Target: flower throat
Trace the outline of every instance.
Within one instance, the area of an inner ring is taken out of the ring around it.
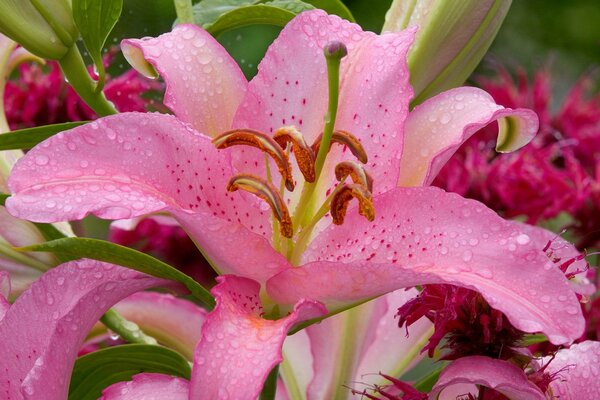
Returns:
[[[213,142],[218,149],[241,145],[257,148],[265,154],[267,179],[251,174],[243,173],[232,176],[227,186],[228,191],[244,190],[264,200],[271,208],[273,215],[273,235],[272,242],[275,249],[287,257],[292,264],[298,265],[301,255],[308,245],[312,232],[318,222],[330,211],[334,224],[341,225],[344,221],[349,202],[353,199],[357,199],[359,204],[358,212],[370,221],[374,220],[375,214],[372,200],[373,180],[364,167],[368,160],[366,152],[358,139],[349,132],[334,129],[337,113],[339,97],[339,75],[341,59],[346,56],[347,50],[344,44],[338,41],[328,42],[324,49],[327,66],[329,98],[323,133],[309,146],[302,134],[295,126],[284,126],[276,130],[272,137],[262,132],[249,129],[239,129],[228,131],[214,138]],[[343,161],[335,166],[335,175],[338,183],[319,208],[314,207],[317,199],[316,192],[326,159],[333,143],[337,143],[346,146],[359,161]],[[290,153],[293,153],[299,170],[305,180],[300,199],[292,216],[284,200],[285,190],[292,192],[295,188],[290,160]],[[269,164],[271,158],[274,162],[281,177],[281,183],[279,189],[273,184]],[[348,177],[353,183],[344,183]]]

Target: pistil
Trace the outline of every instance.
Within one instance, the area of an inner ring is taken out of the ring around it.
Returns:
[[[339,99],[339,76],[341,59],[347,55],[347,49],[345,45],[338,41],[332,41],[327,44],[324,49],[324,54],[326,59],[328,78],[328,91],[329,97],[324,129],[315,162],[315,182],[307,182],[304,186],[302,194],[294,215],[293,221],[294,227],[298,228],[302,222],[311,219],[305,215],[312,202],[314,193],[319,181],[326,157],[329,151],[336,121]]]

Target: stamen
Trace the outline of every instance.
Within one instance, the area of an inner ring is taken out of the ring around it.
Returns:
[[[288,143],[291,143],[293,152],[295,156],[299,169],[307,182],[315,182],[315,154],[311,148],[307,144],[302,134],[293,126],[287,126],[278,129],[274,134],[273,138],[279,145],[283,149],[285,149]]]
[[[371,176],[365,169],[362,165],[356,162],[352,161],[344,161],[335,166],[335,170],[336,180],[341,181],[347,177],[350,176],[355,184],[360,184],[367,188],[369,192],[373,192],[373,180]]]
[[[345,217],[348,205],[352,198],[356,198],[359,202],[359,214],[371,221],[373,221],[375,217],[375,212],[372,200],[372,195],[365,186],[358,184],[345,184],[335,195],[332,200],[330,209],[334,224],[339,225],[343,224]]]
[[[367,154],[359,140],[353,135],[349,132],[340,130],[335,130],[332,135],[331,140],[332,143],[336,143],[347,146],[355,157],[362,163],[365,164],[368,162],[368,158]],[[313,151],[316,155],[319,151],[322,139],[322,133],[315,141],[312,146]]]
[[[283,236],[289,238],[293,236],[292,222],[287,208],[277,189],[272,184],[261,178],[250,174],[239,174],[232,177],[228,183],[227,190],[233,192],[242,189],[266,201],[270,206],[274,216],[280,223],[280,231]]]
[[[213,144],[219,149],[223,149],[237,145],[244,145],[257,148],[271,156],[277,165],[279,171],[285,182],[285,186],[289,191],[293,191],[295,186],[292,176],[291,166],[288,158],[284,151],[274,139],[267,135],[261,132],[249,129],[240,129],[226,132],[216,137],[212,140]]]

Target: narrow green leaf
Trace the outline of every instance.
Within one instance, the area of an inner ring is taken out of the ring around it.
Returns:
[[[5,205],[5,202],[8,197],[10,197],[10,194],[2,193],[0,193],[0,205],[3,206]]]
[[[171,266],[145,253],[109,242],[97,239],[73,237],[55,240],[48,242],[19,248],[18,251],[27,251],[50,252],[57,255],[68,256],[72,260],[82,258],[88,258],[124,266],[156,277],[173,280],[181,283],[187,287],[194,296],[210,309],[214,307],[214,299],[208,291],[192,278]]]
[[[104,87],[104,67],[102,61],[102,50],[109,35],[120,17],[123,5],[123,0],[73,0],[72,4],[75,23],[81,34],[84,43],[98,71],[98,84],[97,89],[100,90]]]
[[[0,150],[26,149],[30,149],[39,143],[45,140],[59,132],[71,129],[84,124],[89,121],[81,121],[79,122],[72,122],[42,126],[33,128],[30,128],[4,133],[0,135]]]
[[[76,361],[71,379],[68,400],[95,400],[101,397],[102,390],[111,385],[118,382],[131,380],[132,376],[142,372],[151,373],[160,373],[189,379],[191,375],[191,368],[183,356],[173,350],[163,347],[151,345],[130,344],[103,349],[81,357]]]

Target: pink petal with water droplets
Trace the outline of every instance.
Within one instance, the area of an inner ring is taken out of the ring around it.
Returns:
[[[17,299],[0,322],[0,336],[2,343],[0,350],[0,357],[5,368],[0,368],[0,393],[7,394],[7,399],[40,399],[40,394],[44,394],[44,399],[63,399],[67,397],[70,374],[78,352],[88,332],[96,322],[113,304],[138,291],[169,283],[163,280],[110,264],[89,260],[81,260],[67,263],[48,271]]]
[[[237,400],[254,399],[258,396],[270,370],[282,360],[281,349],[289,329],[296,323],[323,315],[327,311],[320,303],[304,300],[299,300],[291,314],[278,320],[266,320],[261,317],[263,310],[259,296],[260,286],[257,282],[244,278],[233,276],[218,277],[219,284],[211,290],[217,301],[215,309],[209,314],[202,329],[202,337],[196,349],[190,391],[190,398],[207,399]]]
[[[191,360],[193,356],[194,349],[200,337],[200,331],[206,317],[207,311],[191,302],[183,299],[178,299],[171,295],[153,292],[140,292],[133,295],[115,305],[114,309],[120,313],[124,318],[137,324],[146,333],[155,338],[161,343],[173,348]]]
[[[39,222],[80,219],[89,213],[108,219],[132,218],[160,211],[170,211],[178,217],[181,224],[189,230],[197,244],[206,250],[207,257],[218,261],[216,267],[223,273],[236,273],[240,270],[251,270],[252,265],[258,272],[247,276],[263,279],[262,267],[271,270],[275,262],[281,263],[283,257],[270,248],[265,237],[271,238],[270,211],[261,211],[254,198],[240,194],[226,192],[227,182],[234,173],[230,165],[229,150],[217,150],[208,137],[198,133],[172,116],[162,114],[124,113],[102,119],[57,135],[38,145],[17,163],[9,179],[9,185],[13,195],[7,201],[7,207],[14,216]],[[259,261],[268,261],[260,264],[255,263],[257,252],[247,252],[245,247],[230,245],[234,232],[250,241],[260,243],[264,250]],[[228,252],[220,251],[228,242]]]
[[[144,400],[157,399],[180,400],[189,400],[189,382],[183,379],[160,374],[150,373],[144,373],[133,376],[132,381],[126,382],[121,382],[111,385],[102,392],[103,396],[98,400]]]
[[[359,26],[319,10],[302,13],[289,23],[270,47],[260,65],[258,74],[250,83],[247,94],[235,118],[234,127],[248,127],[270,133],[284,125],[295,125],[303,134],[310,145],[323,130],[328,97],[326,65],[323,48],[329,41],[338,40],[346,45],[349,54],[341,61],[339,107],[336,128],[349,131],[360,139],[370,158],[368,167],[376,183],[375,191],[383,191],[396,185],[399,162],[398,155],[403,147],[401,134],[408,111],[408,104],[412,96],[406,63],[406,54],[414,36],[414,31],[376,35],[371,32],[363,32]],[[251,167],[265,165],[261,153],[245,151],[241,156],[240,170],[244,165]],[[343,152],[336,146],[329,159],[329,164],[335,164],[342,158],[354,158],[348,151]],[[331,179],[325,183],[331,185]]]
[[[521,228],[531,240],[535,241],[537,247],[544,249],[549,258],[559,267],[563,265],[567,265],[566,269],[562,272],[575,275],[569,281],[573,289],[576,293],[589,296],[593,295],[596,290],[595,286],[586,276],[589,268],[586,260],[573,244],[564,239],[558,234],[539,227],[527,224],[522,224]],[[529,240],[524,235],[520,240]]]
[[[404,138],[405,142],[401,160],[399,185],[404,186],[414,186],[429,185],[448,160],[465,141],[480,129],[492,122],[499,120],[501,130],[498,137],[497,150],[503,152],[517,150],[529,142],[538,131],[539,123],[537,116],[533,111],[525,109],[510,109],[497,105],[491,96],[483,90],[470,87],[460,87],[442,93],[426,101],[411,112],[406,122]]]
[[[10,306],[7,300],[10,293],[10,278],[8,273],[0,270],[0,322],[8,310]]]
[[[304,254],[302,267],[285,270],[267,281],[267,292],[279,304],[293,304],[300,298],[310,298],[325,303],[331,311],[370,297],[374,297],[399,288],[434,283],[453,284],[479,291],[492,307],[504,312],[514,326],[526,332],[544,332],[555,345],[579,338],[584,328],[584,320],[576,297],[563,274],[533,242],[519,241],[520,225],[504,220],[482,204],[436,188],[398,188],[373,199],[377,215],[375,222],[370,223],[351,209],[343,226],[331,226],[317,236]]]
[[[445,368],[431,392],[429,398],[433,400],[456,400],[461,393],[466,398],[469,392],[477,399],[479,390],[473,385],[481,385],[495,390],[512,400],[545,400],[546,398],[539,388],[529,381],[523,371],[514,365],[506,361],[480,356],[471,356],[458,359]]]
[[[121,44],[124,55],[132,65],[146,76],[152,75],[145,60],[155,67],[167,84],[164,102],[175,114],[178,118],[193,125],[195,129],[208,135],[213,136],[230,129],[236,109],[242,100],[246,90],[247,82],[240,68],[223,47],[206,31],[192,24],[179,24],[171,31],[156,38],[134,39],[124,40]]]
[[[554,360],[550,361],[549,357],[544,358],[543,364],[549,362],[546,372],[550,374],[556,374],[556,378],[550,385],[554,395],[561,400],[571,400],[596,399],[600,391],[600,342],[594,341],[585,341],[574,345],[567,349],[559,350]]]

